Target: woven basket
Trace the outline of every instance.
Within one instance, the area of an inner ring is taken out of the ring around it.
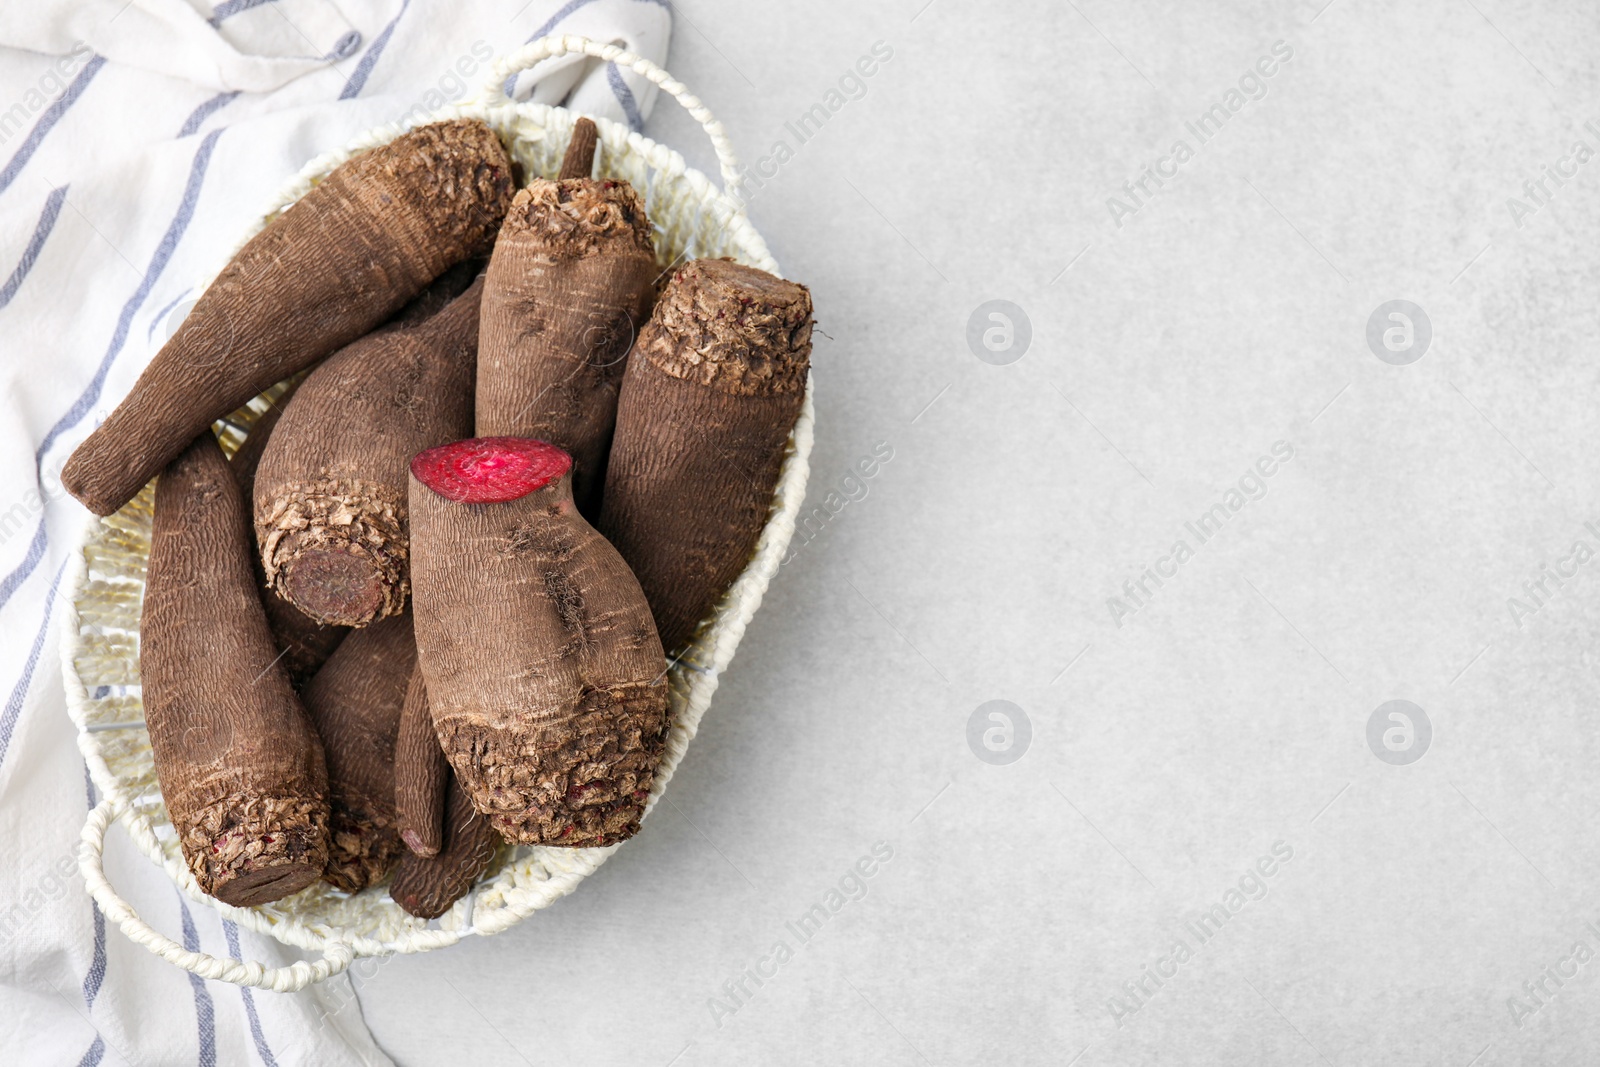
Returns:
[[[574,849],[504,846],[478,885],[439,919],[427,922],[404,913],[382,885],[349,895],[320,883],[288,898],[255,908],[234,908],[203,894],[186,866],[159,792],[139,693],[138,632],[154,495],[153,483],[118,513],[89,523],[82,552],[70,561],[70,607],[63,611],[65,695],[92,778],[104,796],[84,825],[79,863],[90,892],[106,914],[131,939],[176,965],[203,977],[282,991],[297,990],[341,972],[359,957],[440,949],[469,936],[496,934],[572,891],[619,847]],[[502,88],[512,76],[544,59],[570,54],[591,56],[635,70],[675,98],[699,121],[713,142],[725,184],[720,191],[678,154],[606,119],[598,119],[601,173],[630,181],[646,200],[662,267],[687,258],[726,256],[776,274],[777,267],[738,201],[739,167],[719,123],[685,88],[653,63],[615,46],[566,35],[540,39],[499,60],[477,97],[422,119],[418,124],[456,117],[477,117],[496,130],[528,175],[556,175],[576,116],[564,109],[508,100]],[[646,811],[648,817],[681,760],[792,536],[807,478],[813,415],[809,381],[770,514],[752,559],[702,629],[693,651],[673,666],[669,678],[672,726]],[[146,924],[108,881],[101,861],[105,834],[112,821],[122,824],[137,847],[192,899],[251,929],[322,957],[278,969],[190,951]],[[399,136],[391,126],[310,162],[287,186],[249,237],[348,157]],[[225,450],[235,449],[279,386],[218,424]]]

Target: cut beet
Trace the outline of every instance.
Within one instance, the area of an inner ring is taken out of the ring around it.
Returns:
[[[378,618],[384,597],[382,578],[366,559],[346,551],[323,549],[307,549],[299,555],[285,582],[285,590],[295,603],[338,625],[350,625],[357,621]]]
[[[527,438],[461,442],[422,454],[414,465],[408,493],[416,641],[434,742],[443,750],[473,805],[501,835],[518,844],[582,847],[611,845],[637,832],[670,726],[664,655],[644,595],[620,555],[584,520],[574,505],[567,453]]]
[[[544,441],[518,437],[490,437],[465,440],[420,452],[411,462],[411,471],[418,481],[442,497],[460,503],[483,504],[513,501],[543,488],[562,477],[571,469],[572,461],[568,453]]]

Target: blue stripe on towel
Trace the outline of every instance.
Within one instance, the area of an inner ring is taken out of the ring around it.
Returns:
[[[16,723],[39,661],[49,629],[56,596],[65,567],[65,562],[58,570],[47,597],[44,618],[34,640],[22,674],[0,714],[0,766],[3,766]]]
[[[253,990],[247,986],[240,986],[239,990],[243,1000],[253,1040],[264,1067],[278,1067],[277,1061],[266,1041],[253,997]],[[224,919],[222,923],[231,956],[236,960],[242,960],[237,925],[230,920]]]
[[[94,1041],[79,1062],[78,1067],[98,1067],[103,1057],[106,1047],[103,1039],[97,1034]]]
[[[219,27],[222,22],[242,12],[269,3],[276,0],[225,0],[214,8],[208,22],[213,28]]]
[[[218,94],[196,107],[184,123],[177,136],[180,139],[194,134],[208,117],[240,95],[240,91],[230,91]]]
[[[359,95],[377,62],[382,55],[398,23],[409,7],[411,0],[403,0],[400,10],[381,32],[364,54],[340,94],[339,99],[350,99]]]
[[[566,4],[530,35],[525,44],[548,35],[563,21],[577,11],[596,0],[569,0]],[[624,85],[617,95],[630,124],[635,131],[642,130],[642,117],[635,123],[638,110],[630,91]],[[512,96],[517,75],[513,75],[504,82],[503,91],[508,98]],[[640,2],[653,3],[666,9],[671,14],[673,9],[671,0],[640,0]],[[613,64],[608,74],[615,92],[620,81],[620,75]]]
[[[154,313],[147,328],[147,342],[153,337],[153,332],[157,325],[161,323],[172,309],[178,305],[192,289],[186,288],[181,292],[166,305]]]
[[[141,306],[169,261],[194,214],[204,177],[216,142],[223,130],[218,128],[205,136],[195,154],[188,179],[179,208],[153,255],[140,285],[122,309],[114,335],[92,380],[70,409],[47,434],[37,449],[36,461],[41,462],[45,454],[58,437],[83,419],[98,401],[109,369],[123,348],[134,316]]]
[[[594,0],[570,0],[534,32],[527,40],[530,42],[540,37],[546,36],[561,22],[578,10],[596,1]],[[652,3],[667,9],[670,14],[673,9],[671,0],[639,0],[639,2]]]
[[[41,514],[38,527],[22,562],[4,580],[0,580],[0,609],[2,609],[21,585],[31,574],[43,557],[48,541],[45,519]]]
[[[16,267],[0,289],[0,309],[8,305],[33,267],[44,244],[50,235],[59,217],[69,186],[63,185],[51,190],[34,231]]]
[[[202,1067],[216,1067],[217,1062],[214,1005],[204,979],[192,972],[186,972],[193,991],[197,1018],[199,1047],[198,1064]],[[180,905],[184,948],[191,952],[200,952],[198,935],[190,909],[180,893],[178,898]]]
[[[636,100],[615,63],[607,63],[607,76],[610,87],[622,108],[631,129],[635,132],[642,132],[644,121]]]
[[[90,897],[94,933],[91,965],[83,981],[83,994],[86,1005],[91,1010],[105,978],[107,963],[107,950],[105,917],[97,901]],[[84,771],[87,805],[91,811],[97,803],[95,788],[85,761]]]
[[[233,16],[277,0],[225,0],[214,8],[212,15],[207,21],[214,29],[219,28],[220,24]],[[332,50],[321,58],[325,61],[347,58],[359,44],[361,36],[358,32],[351,30],[340,36]]]
[[[103,984],[107,970],[107,945],[105,916],[98,903],[91,899],[93,927],[94,931],[93,954],[90,968],[84,977],[83,992],[87,1007],[91,1008]]]
[[[570,0],[528,37],[526,44],[542,37],[547,36],[557,25],[576,11],[586,6],[595,0]],[[503,83],[503,94],[509,98],[512,96],[518,75],[512,75]]]
[[[105,58],[95,54],[67,87],[61,96],[46,108],[18,150],[0,173],[0,193],[9,187],[34,154],[45,137],[72,106],[106,63]]]

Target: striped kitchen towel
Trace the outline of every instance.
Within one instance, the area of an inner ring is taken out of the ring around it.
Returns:
[[[388,1064],[368,1033],[348,977],[293,996],[244,989],[190,977],[109,930],[76,874],[74,850],[87,807],[96,800],[66,716],[57,650],[62,574],[88,513],[60,488],[59,471],[72,450],[121,398],[193,299],[195,282],[213,272],[278,187],[309,159],[369,129],[434,109],[476,90],[494,57],[547,32],[572,32],[619,43],[664,63],[672,21],[668,0],[459,0],[448,4],[391,0],[40,0],[0,5],[0,586],[0,837],[8,857],[0,869],[0,1064]],[[188,901],[114,830],[106,859],[113,879],[145,919],[195,950],[279,964],[296,956]],[[635,75],[580,57],[567,57],[519,80],[516,92],[639,125],[652,108],[655,87]]]

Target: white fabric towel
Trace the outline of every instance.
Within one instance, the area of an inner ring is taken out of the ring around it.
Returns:
[[[0,841],[8,860],[0,869],[0,1064],[354,1065],[391,1062],[371,1040],[347,976],[291,996],[192,978],[108,929],[76,874],[75,843],[93,793],[65,711],[58,653],[61,573],[89,515],[60,489],[59,470],[73,449],[122,397],[190,302],[278,187],[314,155],[339,147],[361,132],[475,93],[494,58],[545,32],[578,33],[623,45],[664,63],[672,20],[666,0],[464,0],[446,5],[399,0],[44,0],[0,8],[0,504]],[[282,965],[300,956],[226,922],[204,904],[189,901],[113,827],[107,851],[108,874],[147,922],[197,950]],[[520,79],[519,92],[639,126],[652,107],[654,86],[608,65],[568,59]]]

